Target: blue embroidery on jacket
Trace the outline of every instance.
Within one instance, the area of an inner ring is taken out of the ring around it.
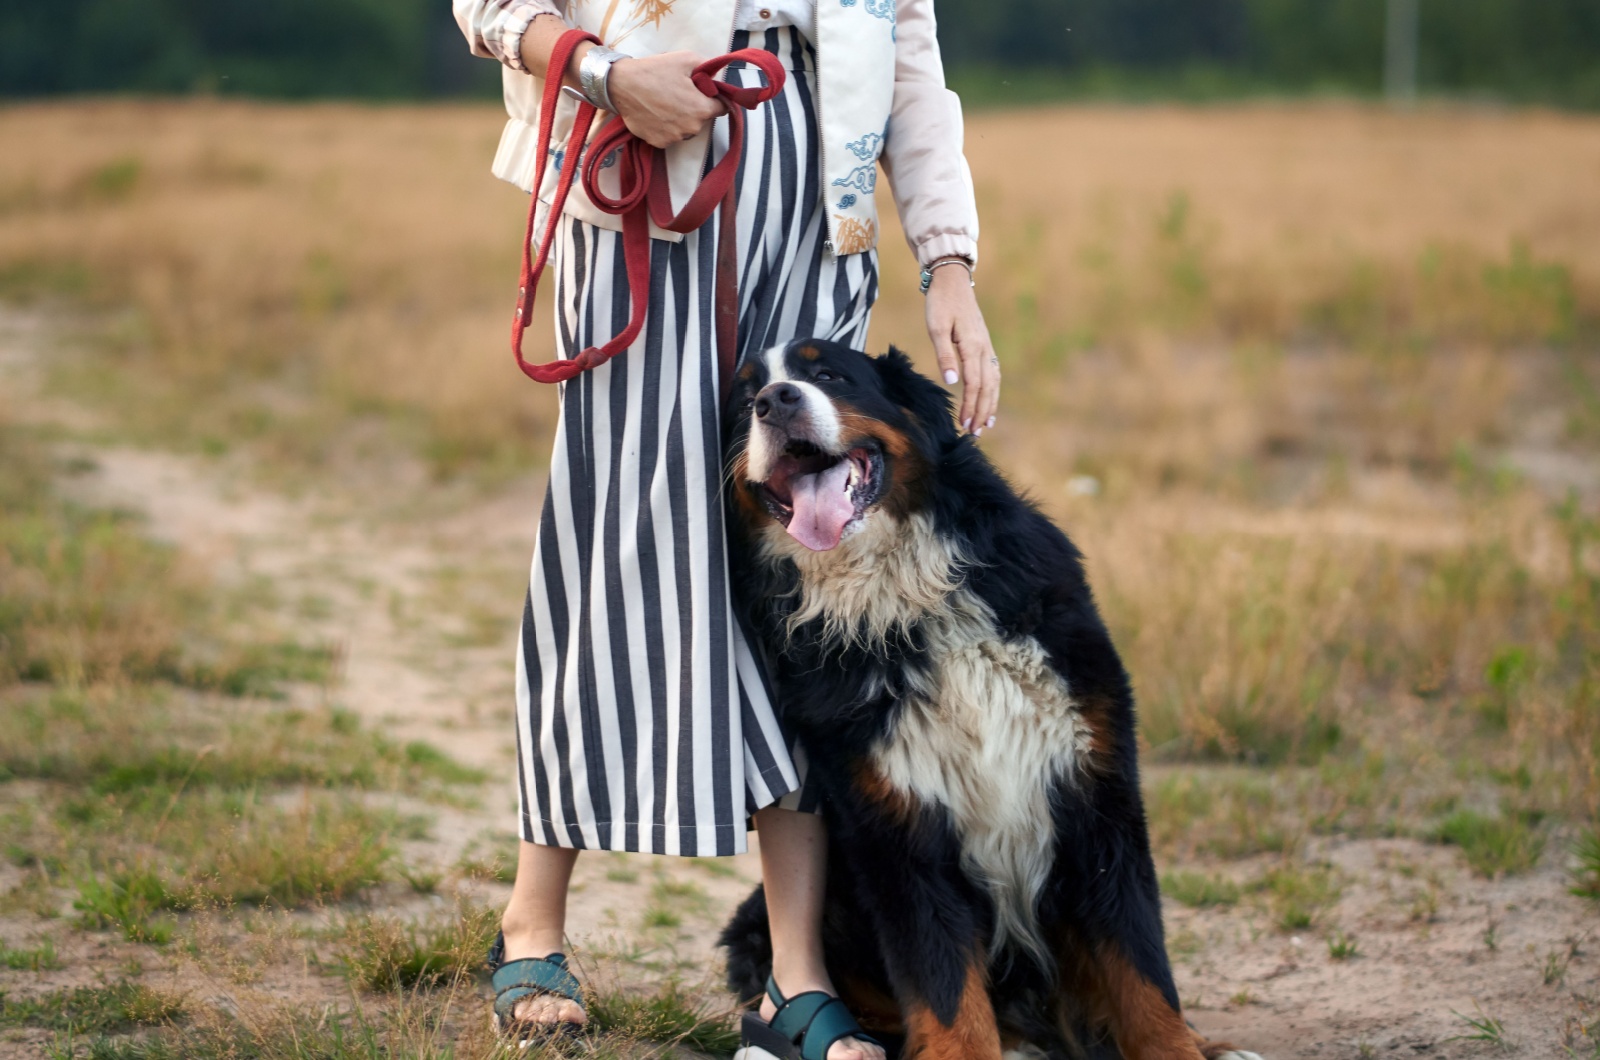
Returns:
[[[858,158],[864,161],[875,161],[881,153],[885,138],[884,134],[876,133],[866,133],[860,139],[846,143],[846,148]]]
[[[877,178],[877,171],[876,166],[873,162],[853,168],[845,177],[832,181],[833,186],[850,187],[862,193],[870,194],[874,192]]]
[[[836,207],[841,210],[847,210],[857,203],[857,196],[852,193],[847,193],[840,198]]]
[[[896,15],[895,0],[865,0],[865,7],[868,13],[875,17],[888,20],[892,23],[896,23]],[[848,8],[856,6],[857,0],[840,0],[841,6]]]

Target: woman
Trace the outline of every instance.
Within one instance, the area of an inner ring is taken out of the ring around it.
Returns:
[[[741,853],[749,816],[757,825],[774,942],[774,983],[786,1006],[764,998],[762,1012],[812,1060],[881,1060],[883,1053],[836,1004],[819,945],[825,836],[780,733],[761,669],[731,612],[718,482],[721,474],[712,304],[717,218],[684,237],[653,228],[646,329],[624,354],[564,384],[550,477],[532,568],[518,664],[518,774],[522,845],[495,975],[497,1024],[524,1039],[583,1024],[579,987],[562,958],[567,883],[579,848],[702,856]],[[536,169],[539,100],[553,47],[574,26],[598,35],[607,48],[581,44],[560,76],[588,100],[617,114],[637,137],[665,150],[674,206],[686,201],[708,162],[728,149],[723,107],[696,89],[689,76],[702,59],[747,46],[773,52],[789,73],[781,93],[749,114],[738,181],[739,356],[798,337],[819,336],[863,346],[876,289],[877,163],[882,162],[922,274],[928,330],[946,384],[962,383],[961,426],[976,435],[994,424],[1000,372],[971,286],[978,229],[957,101],[944,87],[930,0],[453,0],[473,52],[502,62],[509,119],[493,172],[528,189]],[[574,182],[553,246],[557,335],[564,357],[613,337],[630,317],[618,218],[598,209]],[[539,199],[550,202],[578,102],[561,98]],[[761,74],[736,64],[727,80],[759,86]]]

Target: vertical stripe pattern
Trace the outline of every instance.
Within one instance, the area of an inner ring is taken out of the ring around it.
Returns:
[[[543,845],[703,856],[743,852],[747,814],[801,788],[764,676],[731,611],[721,490],[722,463],[713,311],[716,218],[679,242],[653,241],[647,326],[632,348],[562,386],[558,424],[524,612],[517,671],[518,796],[522,838]],[[737,35],[733,47],[761,47],[778,55],[790,73],[784,92],[750,115],[738,180],[740,357],[797,337],[820,336],[861,346],[878,288],[874,253],[836,258],[827,247],[811,46],[796,28]],[[630,305],[620,235],[568,217],[554,247],[557,338],[566,357],[623,329]],[[738,63],[726,75],[733,82],[756,85],[761,74]],[[726,150],[726,122],[717,122],[715,152]]]

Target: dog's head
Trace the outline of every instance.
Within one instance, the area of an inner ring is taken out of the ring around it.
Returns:
[[[806,338],[752,357],[737,372],[730,402],[730,467],[741,512],[752,525],[776,520],[794,540],[815,552],[830,551],[853,538],[875,518],[903,519],[926,502],[926,477],[946,446],[957,443],[947,393],[913,369],[908,358],[896,349],[876,358],[833,342]]]

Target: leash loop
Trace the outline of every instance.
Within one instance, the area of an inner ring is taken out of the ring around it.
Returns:
[[[562,80],[573,52],[581,42],[602,43],[596,35],[575,28],[563,34],[550,55],[549,70],[559,72],[546,78],[540,113],[535,174],[522,252],[518,302],[510,341],[518,366],[527,376],[541,383],[560,383],[604,363],[631,345],[642,329],[647,309],[650,255],[650,221],[665,230],[684,235],[700,229],[716,211],[719,216],[716,268],[715,321],[723,398],[730,387],[737,346],[736,178],[744,139],[744,112],[775,97],[783,88],[787,73],[772,52],[745,48],[704,62],[690,74],[697,89],[709,98],[723,100],[729,125],[729,148],[701,180],[680,212],[673,212],[664,151],[635,136],[620,117],[611,117],[584,151],[597,110],[591,103],[580,102],[565,152],[545,229],[534,251],[536,218]],[[523,358],[522,341],[533,311],[535,296],[571,186],[580,169],[584,191],[599,210],[622,218],[622,243],[631,304],[628,324],[604,345],[588,347],[573,357],[534,365]],[[733,62],[745,62],[761,71],[766,83],[760,87],[735,86],[716,79]],[[620,193],[613,198],[600,189],[600,173],[614,154]]]

